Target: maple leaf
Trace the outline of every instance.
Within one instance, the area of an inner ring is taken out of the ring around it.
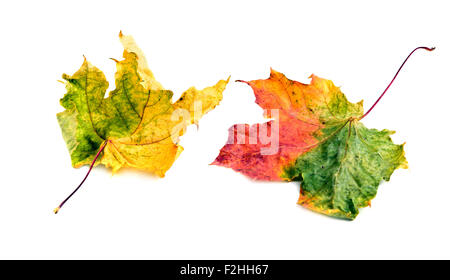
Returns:
[[[298,203],[314,211],[331,216],[353,220],[359,214],[359,209],[368,206],[377,193],[378,186],[383,180],[388,182],[394,170],[398,168],[407,168],[407,162],[404,153],[403,145],[395,145],[389,137],[394,131],[384,130],[368,129],[359,121],[371,111],[388,89],[411,54],[418,49],[433,50],[425,47],[419,47],[410,53],[389,85],[374,105],[364,114],[362,101],[358,103],[351,103],[333,82],[313,75],[309,85],[290,80],[280,73],[272,69],[269,79],[243,82],[251,86],[256,97],[256,103],[265,110],[265,116],[273,119],[265,124],[245,125],[235,125],[230,129],[228,141],[212,164],[231,168],[257,180],[284,181],[301,180],[300,196]],[[269,149],[272,144],[266,140],[268,131],[272,133],[271,137],[277,141],[277,152],[262,154],[261,151]]]
[[[116,61],[117,71],[115,75],[115,89],[109,93],[108,97],[104,97],[109,85],[103,73],[85,59],[80,69],[73,75],[62,75],[65,81],[67,92],[61,100],[61,104],[66,110],[56,115],[69,151],[73,167],[78,167],[89,164],[90,168],[85,178],[77,189],[57,208],[55,212],[80,188],[94,165],[101,164],[112,169],[113,173],[124,167],[134,168],[163,177],[183,149],[178,143],[178,137],[182,135],[189,124],[196,123],[205,114],[216,106],[222,99],[222,93],[229,80],[221,80],[215,85],[199,91],[193,87],[184,92],[176,102],[172,103],[172,92],[163,88],[155,79],[152,73],[148,68],[144,55],[138,47],[131,36],[125,36],[120,32],[120,38],[125,50],[122,61]]]

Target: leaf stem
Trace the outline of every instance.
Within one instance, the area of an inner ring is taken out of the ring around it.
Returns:
[[[358,119],[360,120],[367,116],[373,109],[378,103],[385,94],[392,84],[400,72],[403,67],[410,57],[414,52],[420,49],[423,49],[428,51],[432,51],[436,48],[434,47],[430,48],[426,47],[417,47],[409,54],[399,68],[397,72],[391,81],[383,92],[380,96],[368,111],[360,118]]]
[[[92,163],[91,164],[89,169],[87,173],[82,181],[76,189],[61,203],[58,207],[54,209],[54,213],[57,214],[59,211],[68,200],[78,191],[86,180],[90,173],[93,167],[99,156],[105,148],[108,142],[109,141],[105,141],[96,155]]]

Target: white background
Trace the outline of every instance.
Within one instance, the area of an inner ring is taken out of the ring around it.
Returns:
[[[450,258],[450,198],[448,141],[450,36],[449,6],[447,1],[376,1],[372,4],[361,1],[178,1],[68,1],[5,1],[0,4],[1,45],[0,90],[1,151],[0,204],[0,258],[115,259],[198,259],[421,258]],[[192,126],[182,140],[185,150],[163,179],[128,170],[111,177],[110,170],[95,168],[79,193],[55,216],[51,210],[78,185],[88,168],[73,169],[54,114],[62,110],[58,100],[65,94],[64,85],[57,82],[63,73],[73,74],[81,65],[84,55],[112,81],[116,65],[109,58],[121,59],[122,49],[117,36],[120,30],[133,36],[144,51],[156,78],[177,97],[190,86],[203,88],[225,78],[250,80],[268,78],[270,66],[297,81],[307,82],[311,73],[333,80],[353,102],[364,99],[366,109],[376,100],[408,53],[418,45],[437,46],[434,52],[421,51],[414,55],[380,104],[364,121],[367,127],[396,130],[394,142],[406,142],[406,154],[411,169],[395,171],[390,182],[382,184],[371,208],[364,209],[355,221],[347,222],[315,214],[296,205],[300,186],[296,183],[272,183],[254,182],[229,169],[210,165],[227,139],[227,129],[235,123],[263,121],[262,111],[254,102],[253,91],[244,84],[231,82],[224,93],[224,102],[201,120],[199,130]]]

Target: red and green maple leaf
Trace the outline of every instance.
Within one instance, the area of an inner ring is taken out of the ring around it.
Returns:
[[[243,82],[251,86],[256,97],[256,103],[265,110],[265,117],[273,119],[266,123],[250,125],[242,124],[230,127],[228,143],[223,147],[213,164],[231,168],[256,180],[281,181],[301,180],[301,191],[298,203],[314,211],[331,216],[353,220],[359,213],[358,209],[368,206],[374,197],[381,182],[389,180],[394,170],[398,168],[407,168],[407,162],[404,153],[403,145],[395,145],[389,137],[394,131],[369,129],[360,122],[372,110],[388,89],[409,57],[418,49],[433,50],[433,48],[420,47],[411,52],[377,102],[364,114],[363,102],[351,103],[332,81],[312,75],[310,85],[291,80],[279,72],[272,70],[269,79]],[[277,151],[273,153],[261,152],[270,150],[273,143],[268,143],[266,135],[268,131],[277,137]]]

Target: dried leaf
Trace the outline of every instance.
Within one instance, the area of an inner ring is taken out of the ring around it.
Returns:
[[[222,149],[213,164],[232,168],[252,178],[275,181],[284,180],[302,180],[299,204],[318,212],[332,216],[353,219],[357,216],[359,208],[366,207],[375,196],[379,185],[382,180],[388,181],[394,170],[399,167],[406,168],[407,164],[404,154],[403,145],[394,145],[389,136],[394,132],[383,130],[367,129],[359,120],[364,114],[362,101],[356,104],[349,102],[339,88],[334,85],[332,81],[323,79],[313,75],[310,85],[290,80],[280,73],[272,70],[269,79],[246,82],[255,91],[256,103],[265,109],[277,109],[277,116],[266,110],[266,117],[274,118],[267,123],[250,126],[235,125],[230,130],[229,142]],[[261,148],[268,149],[271,143],[261,143],[261,127],[267,126],[269,132],[274,125],[278,125],[279,135],[278,151],[269,155],[261,155]],[[245,144],[239,143],[239,139],[245,139]],[[259,136],[257,141],[253,139],[255,135]],[[258,132],[252,134],[252,130]]]
[[[120,32],[120,38],[125,49],[122,61],[116,61],[117,71],[115,75],[115,89],[109,93],[108,97],[104,97],[109,85],[103,73],[98,69],[85,60],[80,69],[73,75],[63,75],[66,85],[67,92],[61,100],[61,104],[66,110],[56,115],[70,153],[73,167],[78,167],[92,163],[104,165],[111,168],[114,173],[125,167],[138,169],[163,177],[183,149],[178,143],[179,136],[183,135],[187,126],[199,120],[205,114],[217,106],[222,99],[222,93],[229,80],[221,80],[215,85],[199,91],[193,87],[187,90],[176,102],[172,103],[172,92],[164,89],[154,78],[141,51],[130,36],[125,36]]]

